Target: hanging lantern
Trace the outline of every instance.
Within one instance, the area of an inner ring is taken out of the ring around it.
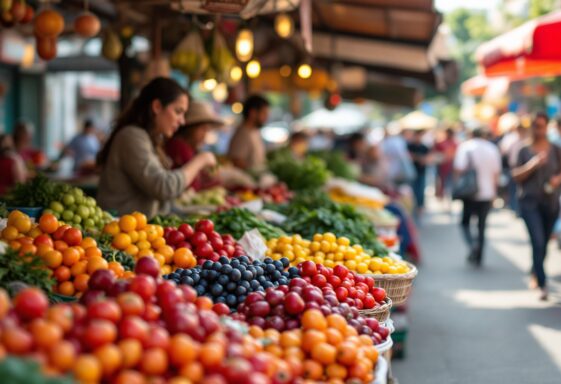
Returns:
[[[276,16],[274,25],[276,33],[282,38],[286,39],[292,36],[294,31],[294,25],[293,21],[291,17],[285,13],[281,13]]]
[[[312,73],[312,69],[310,65],[308,64],[301,64],[298,68],[297,73],[299,77],[303,79],[307,79],[311,77]]]
[[[246,72],[248,77],[251,78],[257,78],[260,74],[261,70],[261,66],[259,61],[257,60],[252,60],[247,64],[246,68]]]
[[[240,81],[243,76],[243,71],[240,67],[236,65],[237,66],[232,67],[230,71],[230,78],[232,82],[236,83]]]
[[[253,54],[254,44],[254,37],[252,31],[247,29],[240,30],[236,39],[236,55],[239,60],[243,62],[250,60]]]

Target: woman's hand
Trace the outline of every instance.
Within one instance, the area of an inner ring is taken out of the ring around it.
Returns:
[[[198,163],[201,169],[202,168],[206,168],[213,167],[217,165],[217,160],[214,154],[210,152],[203,152],[195,156],[194,161]]]

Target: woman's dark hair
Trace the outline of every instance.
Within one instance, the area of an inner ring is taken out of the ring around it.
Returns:
[[[550,123],[549,122],[549,117],[545,112],[541,111],[540,111],[536,113],[535,114],[533,118],[534,121],[540,118],[545,120],[546,124]]]
[[[154,146],[157,148],[158,155],[164,166],[168,166],[169,162],[164,152],[162,138],[153,131],[154,116],[152,108],[152,104],[154,100],[159,100],[164,108],[175,101],[182,95],[188,95],[187,91],[183,88],[175,81],[171,79],[162,77],[157,77],[152,80],[142,88],[139,94],[127,107],[116,120],[112,133],[98,156],[97,161],[98,165],[103,165],[108,159],[112,143],[117,133],[126,126],[135,126],[144,129],[149,133]]]

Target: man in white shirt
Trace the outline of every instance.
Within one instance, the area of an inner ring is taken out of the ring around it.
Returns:
[[[494,144],[483,138],[484,131],[478,128],[472,131],[472,139],[468,140],[460,145],[457,151],[454,161],[454,168],[457,174],[460,174],[471,168],[476,170],[478,191],[474,197],[463,201],[464,206],[461,224],[463,234],[470,251],[467,261],[476,266],[481,266],[485,235],[486,219],[491,209],[493,200],[496,198],[499,178],[501,170],[501,157],[498,149]],[[478,223],[478,236],[476,241],[473,235],[471,227],[471,220],[473,216],[477,217]]]

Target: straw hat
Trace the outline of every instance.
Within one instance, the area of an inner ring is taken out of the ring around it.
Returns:
[[[217,115],[210,104],[194,100],[190,102],[188,110],[185,116],[186,126],[190,126],[202,124],[208,124],[216,126],[220,126],[224,125],[224,121]]]

